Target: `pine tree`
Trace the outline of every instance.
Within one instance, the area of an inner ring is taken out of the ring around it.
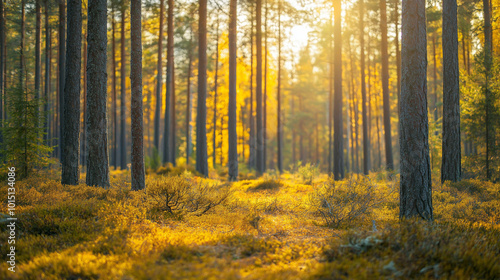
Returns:
[[[460,180],[461,174],[461,153],[460,130],[460,104],[459,81],[458,44],[457,7],[457,0],[443,0],[443,84],[443,124],[442,157],[441,181],[449,180],[454,181]]]
[[[145,173],[144,158],[143,135],[143,117],[142,94],[142,54],[141,19],[141,0],[131,0],[131,71],[130,75],[132,94],[131,106],[132,136],[131,162],[132,190],[140,190],[145,188]]]
[[[334,3],[334,62],[334,78],[335,76],[334,85],[334,174],[335,180],[340,180],[344,178],[344,171],[343,132],[342,109],[342,63],[341,65],[342,57],[342,45],[341,10],[341,0],[335,0]]]
[[[237,92],[236,88],[237,84],[237,0],[230,0],[229,25],[229,95],[228,118],[228,173],[230,181],[236,181],[238,178],[238,171],[237,130],[237,116],[236,112]]]
[[[86,108],[87,114],[86,120],[88,153],[86,183],[91,186],[109,187],[109,176],[107,136],[106,109],[107,93],[106,89],[107,81],[106,65],[107,57],[106,53],[107,39],[107,9],[106,0],[89,0],[88,7],[88,51],[87,74],[88,87]]]
[[[35,98],[35,94],[29,91],[19,84],[8,89],[6,93],[6,108],[9,112],[9,118],[3,122],[2,132],[4,140],[1,153],[4,161],[7,166],[14,166],[18,175],[18,179],[22,179],[28,177],[35,170],[47,166],[51,161],[48,155],[52,152],[53,148],[47,146],[43,140],[45,129],[38,124],[44,123],[45,119],[43,115],[39,116],[37,110],[40,100]],[[23,75],[19,74],[22,81]]]
[[[418,217],[427,220],[433,220],[432,195],[431,178],[428,137],[429,129],[427,109],[427,46],[425,14],[425,0],[408,0],[403,2],[402,35],[402,78],[400,118],[400,141],[401,145],[400,154],[401,159],[400,176],[400,218]]]
[[[82,5],[81,0],[68,0],[68,26],[66,58],[66,66],[64,96],[64,102],[63,106],[64,110],[62,119],[63,133],[61,151],[64,156],[62,158],[62,178],[61,183],[66,184],[77,185],[79,178],[79,165],[80,109],[80,90],[81,68],[82,15]]]
[[[207,110],[206,106],[207,84],[207,56],[206,52],[207,48],[207,22],[207,0],[199,0],[199,41],[198,39],[199,47],[198,83],[198,99],[196,129],[196,170],[205,176],[208,176],[207,149],[206,120]]]

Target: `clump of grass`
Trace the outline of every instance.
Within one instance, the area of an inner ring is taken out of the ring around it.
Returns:
[[[324,251],[324,257],[327,263],[320,268],[313,278],[354,279],[364,278],[368,275],[374,278],[426,279],[430,278],[479,279],[495,279],[500,273],[500,243],[498,230],[487,231],[482,228],[466,227],[449,224],[439,224],[413,220],[408,220],[395,225],[390,225],[380,232],[351,232],[347,234],[341,243],[332,244],[331,248]]]

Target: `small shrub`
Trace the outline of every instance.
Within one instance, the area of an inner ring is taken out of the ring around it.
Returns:
[[[366,217],[370,209],[381,202],[377,197],[374,191],[374,186],[368,181],[361,181],[355,182],[351,180],[344,185],[341,185],[332,180],[322,186],[314,193],[310,197],[310,203],[313,213],[319,216],[323,219],[325,225],[332,228],[337,228],[348,225],[355,221],[359,220]]]
[[[311,184],[315,178],[319,175],[319,170],[317,166],[309,163],[305,164],[307,165],[299,165],[297,169],[297,171],[300,175],[304,184]]]
[[[283,186],[283,182],[281,180],[277,179],[266,179],[268,180],[263,180],[258,182],[255,186],[248,189],[250,191],[256,192],[257,191],[273,190],[277,190],[281,188]]]
[[[198,183],[181,176],[163,177],[148,179],[146,190],[146,195],[156,202],[152,210],[157,210],[164,211],[173,215],[180,215],[187,213],[200,216],[224,202],[230,195],[229,187],[225,186],[220,186],[217,184],[202,180]]]

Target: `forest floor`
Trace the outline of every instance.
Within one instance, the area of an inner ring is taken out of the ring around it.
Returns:
[[[130,173],[126,171],[111,171],[111,188],[88,187],[83,183],[77,186],[62,186],[56,171],[16,182],[16,215],[17,219],[16,252],[16,273],[9,271],[5,260],[0,264],[0,279],[381,279],[435,278],[454,279],[500,279],[500,185],[476,180],[464,180],[456,184],[433,182],[434,223],[398,220],[398,176],[379,172],[335,182],[328,179],[326,175],[315,175],[303,170],[292,174],[272,175],[231,183],[218,179],[202,179],[188,172],[176,177],[154,174],[147,175],[146,190],[130,192]],[[1,206],[0,252],[4,260],[9,252],[6,199]]]

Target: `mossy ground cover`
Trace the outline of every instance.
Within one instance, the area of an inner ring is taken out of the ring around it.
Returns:
[[[130,174],[125,171],[111,171],[111,188],[106,189],[84,186],[64,186],[59,183],[57,173],[45,174],[18,182],[16,199],[18,223],[16,248],[17,272],[12,274],[4,261],[0,266],[0,279],[374,279],[378,278],[397,279],[419,278],[424,279],[498,279],[500,275],[500,185],[476,180],[467,180],[454,184],[433,182],[434,223],[398,220],[398,178],[375,172],[367,177],[356,177],[333,183],[324,174],[305,179],[301,174],[266,175],[259,179],[252,179],[231,183],[218,179],[202,179],[189,172],[179,177],[150,173],[147,179],[147,190],[130,192]],[[0,253],[6,257],[8,231],[3,223],[0,232]],[[163,199],[173,192],[179,196],[168,203]],[[339,223],[327,225],[325,215],[333,217]],[[6,214],[7,206],[3,203],[0,212]]]

